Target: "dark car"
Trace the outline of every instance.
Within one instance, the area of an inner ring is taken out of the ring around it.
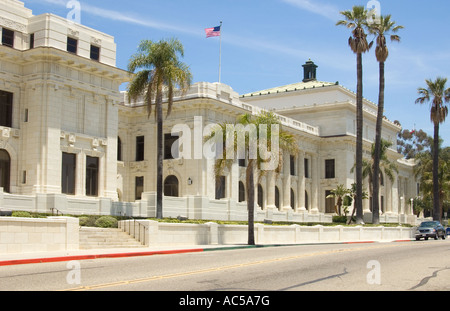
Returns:
[[[441,225],[439,221],[426,221],[421,223],[419,227],[417,228],[415,236],[416,240],[420,240],[420,238],[425,238],[423,239],[428,240],[428,238],[432,237],[436,240],[440,237],[445,240],[446,234],[445,228]]]

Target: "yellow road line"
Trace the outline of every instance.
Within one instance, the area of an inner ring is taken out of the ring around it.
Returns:
[[[276,258],[232,265],[185,272],[163,275],[137,279],[127,280],[96,285],[84,286],[63,290],[64,291],[83,291],[127,285],[133,284],[173,278],[214,272],[234,269],[265,264],[282,261],[286,261],[323,255],[353,251],[372,249],[385,247],[395,247],[392,245],[377,245],[377,246],[353,248],[347,249],[341,249],[310,253],[294,256]]]

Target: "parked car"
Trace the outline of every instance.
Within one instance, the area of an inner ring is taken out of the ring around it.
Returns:
[[[450,234],[450,227],[447,227],[446,231],[446,235],[449,236]]]
[[[446,233],[445,228],[441,225],[439,221],[426,221],[421,223],[419,227],[417,228],[415,236],[416,240],[421,240],[419,239],[423,238],[428,241],[428,238],[433,237],[436,241],[440,237],[443,239],[447,238],[446,237]]]

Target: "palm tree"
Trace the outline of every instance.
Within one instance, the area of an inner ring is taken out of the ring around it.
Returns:
[[[369,51],[373,43],[374,42],[368,43],[366,38],[367,36],[363,28],[367,26],[368,12],[364,6],[354,6],[352,10],[339,12],[346,18],[344,20],[338,21],[336,25],[342,25],[352,29],[352,35],[349,39],[348,42],[351,49],[357,56],[357,86],[356,109],[356,122],[357,120],[356,139],[356,197],[355,206],[357,215],[356,216],[357,223],[363,223],[362,194],[362,185],[363,181],[362,172],[363,142],[362,133],[363,135],[363,77],[362,54]]]
[[[337,198],[337,202],[335,207],[336,211],[336,212],[340,217],[341,213],[341,206],[343,205],[343,201],[346,196],[349,195],[350,195],[351,191],[350,189],[345,188],[345,186],[341,184],[339,184],[336,188],[330,191],[330,194],[325,198]]]
[[[373,191],[372,208],[373,224],[379,224],[379,199],[378,195],[379,191],[379,183],[378,179],[379,177],[381,150],[381,141],[382,123],[384,115],[384,104],[385,82],[385,63],[389,54],[385,36],[389,34],[389,32],[395,33],[404,28],[404,26],[396,25],[395,21],[391,21],[391,15],[380,16],[379,23],[375,23],[369,26],[369,32],[377,36],[376,41],[377,44],[375,52],[377,60],[379,63],[379,92],[378,111],[376,125],[375,148],[373,172]],[[400,41],[400,36],[393,34],[390,35],[391,41]]]
[[[212,130],[211,134],[205,137],[205,141],[212,141],[216,143],[221,143],[226,141],[232,135],[234,139],[232,144],[226,144],[222,155],[216,159],[215,166],[215,176],[221,176],[225,171],[230,169],[235,160],[225,156],[231,153],[239,152],[239,143],[237,137],[242,134],[245,135],[245,152],[248,156],[248,161],[246,170],[247,196],[248,220],[248,245],[255,245],[254,230],[255,177],[255,170],[259,171],[259,176],[263,175],[265,171],[261,169],[264,163],[267,163],[267,159],[262,155],[260,150],[254,155],[252,149],[252,143],[255,147],[255,140],[258,147],[262,144],[267,144],[267,148],[269,152],[276,152],[277,148],[279,151],[277,158],[279,162],[274,164],[278,171],[283,162],[283,151],[287,151],[292,155],[298,154],[298,149],[297,144],[293,136],[282,130],[278,117],[274,113],[262,111],[258,116],[253,116],[249,114],[245,114],[239,117],[237,121],[237,125],[242,125],[242,127],[235,126],[229,127],[224,123]],[[273,125],[279,125],[278,139],[272,139],[276,136],[270,131]],[[261,131],[262,125],[267,126],[267,135],[262,135]],[[272,143],[278,143],[278,146],[273,146]],[[251,133],[251,129],[255,129],[255,133]],[[240,157],[244,156],[241,153]]]
[[[441,216],[439,194],[439,125],[444,122],[448,114],[448,107],[445,105],[450,102],[450,88],[446,88],[447,78],[439,77],[434,81],[426,79],[427,88],[419,88],[418,90],[419,98],[417,98],[416,103],[422,104],[426,102],[431,102],[430,114],[430,118],[434,125],[433,157],[433,202],[433,219],[439,221],[441,220]]]
[[[152,106],[156,105],[157,142],[157,218],[163,218],[162,210],[163,188],[163,110],[163,96],[167,97],[168,104],[167,117],[171,113],[175,88],[179,88],[184,95],[191,83],[192,76],[188,66],[179,61],[179,56],[184,57],[184,48],[178,39],[170,39],[157,42],[153,42],[149,40],[144,40],[140,43],[137,53],[131,57],[128,66],[129,73],[135,73],[136,70],[140,70],[134,76],[128,87],[129,101],[134,100],[136,101],[138,97],[143,96],[148,109],[148,116],[150,116],[152,111]]]

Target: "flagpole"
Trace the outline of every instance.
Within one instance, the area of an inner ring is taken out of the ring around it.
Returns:
[[[219,85],[221,82],[221,66],[222,50],[222,20],[220,23],[220,40],[219,57]]]

